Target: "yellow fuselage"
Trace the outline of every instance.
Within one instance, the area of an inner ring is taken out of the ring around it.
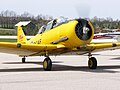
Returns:
[[[71,21],[65,24],[63,24],[57,27],[45,32],[42,34],[38,34],[33,38],[30,40],[29,39],[29,43],[42,44],[52,44],[52,42],[55,42],[65,38],[68,38],[68,40],[62,42],[56,43],[58,44],[62,44],[68,47],[75,47],[88,44],[89,43],[90,43],[93,38],[94,31],[92,26],[90,22],[87,23],[91,26],[92,30],[92,35],[90,39],[88,40],[80,40],[77,36],[75,32],[75,28],[78,23],[78,21],[74,20],[75,21]]]

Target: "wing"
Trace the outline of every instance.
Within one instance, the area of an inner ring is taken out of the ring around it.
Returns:
[[[4,42],[0,42],[0,52],[4,53],[15,54],[19,55],[20,56],[29,56],[38,55],[36,54],[42,55],[46,53],[46,51],[51,52],[57,49],[65,48],[65,46],[63,45],[58,45],[60,44],[55,45],[51,44],[38,44],[40,45],[36,44],[22,44],[14,43]]]
[[[67,51],[66,49],[62,49],[64,50],[63,54],[61,51],[61,54],[68,55],[81,55],[86,54],[92,52],[96,52],[108,50],[120,49],[120,43],[103,43],[99,44],[89,44],[78,46],[80,47],[67,48]],[[66,51],[65,52],[65,50],[66,50]]]
[[[15,54],[21,56],[36,56],[45,55],[46,52],[49,52],[49,54],[54,55],[56,55],[74,52],[78,51],[79,53],[81,50],[82,54],[88,53],[90,51],[94,51],[109,50],[116,49],[120,49],[120,43],[113,43],[97,44],[88,44],[83,46],[77,47],[77,49],[74,48],[74,49],[69,48],[64,46],[65,45],[57,44],[53,45],[55,44],[22,44],[14,43],[4,42],[0,42],[0,52],[4,53]]]
[[[107,50],[109,50],[120,49],[120,43],[102,43],[100,44],[90,44],[86,45],[86,50],[93,51]]]

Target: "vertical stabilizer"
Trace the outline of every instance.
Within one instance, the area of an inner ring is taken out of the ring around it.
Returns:
[[[26,36],[25,35],[21,26],[18,26],[17,33],[17,43],[24,44],[28,43],[27,42]]]

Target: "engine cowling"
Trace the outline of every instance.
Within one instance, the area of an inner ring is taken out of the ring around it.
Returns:
[[[79,19],[77,20],[78,22],[77,26],[76,24],[75,32],[77,36],[80,40],[86,41],[90,39],[92,36],[93,38],[93,27],[92,26],[87,20],[83,19]]]
[[[65,44],[67,45],[65,46],[74,47],[78,47],[84,45],[89,44],[93,38],[94,34],[94,29],[91,23],[88,21],[84,19],[77,19],[75,20],[70,21],[67,25],[67,27],[68,27],[70,28],[65,30],[67,31],[63,30],[66,32],[66,36],[68,37],[68,42],[67,40]]]

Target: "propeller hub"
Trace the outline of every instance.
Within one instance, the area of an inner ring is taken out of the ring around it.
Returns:
[[[87,20],[83,19],[78,19],[77,22],[78,20],[78,25],[77,23],[75,31],[77,36],[80,40],[88,41],[86,40],[89,40],[92,36],[92,29],[90,25],[89,25]]]

